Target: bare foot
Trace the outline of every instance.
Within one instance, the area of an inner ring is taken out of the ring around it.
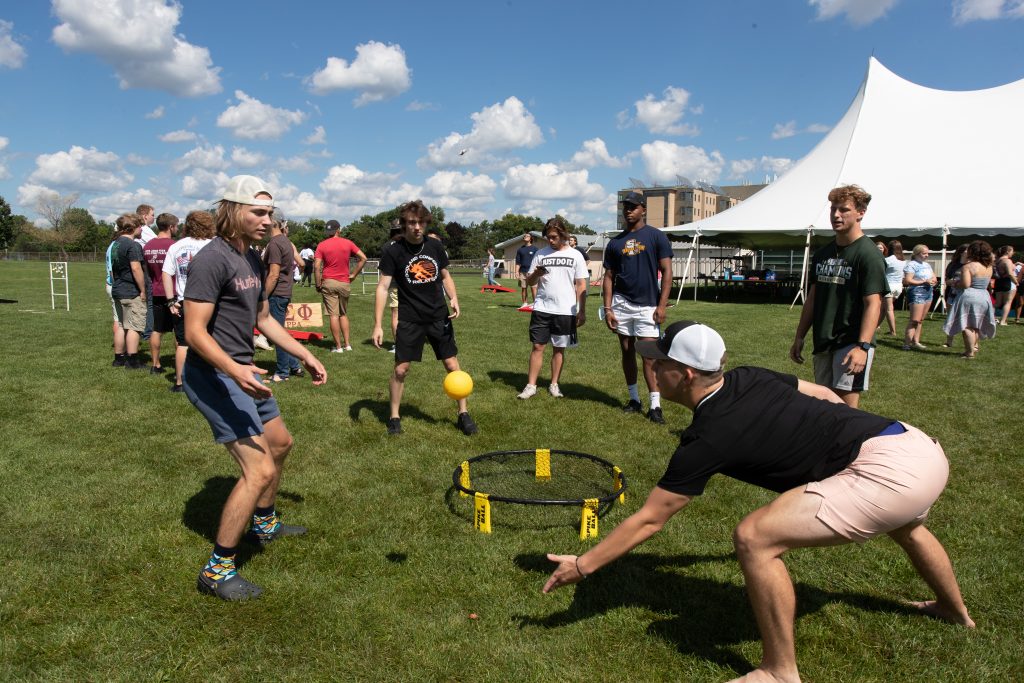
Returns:
[[[969,628],[975,628],[975,622],[967,615],[966,611],[962,614],[938,604],[937,601],[922,601],[908,603],[913,607],[923,614],[927,616]]]
[[[801,683],[798,673],[792,677],[785,677],[771,673],[762,669],[755,669],[746,675],[729,681],[729,683]]]

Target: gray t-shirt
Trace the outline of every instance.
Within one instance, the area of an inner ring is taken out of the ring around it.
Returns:
[[[220,237],[216,237],[193,257],[188,272],[186,299],[215,304],[207,330],[224,352],[236,362],[247,365],[251,363],[254,355],[253,333],[260,304],[267,299],[262,287],[264,271],[258,254],[250,248],[241,253]],[[206,362],[190,347],[187,358],[189,362]]]
[[[267,292],[267,296],[273,296],[285,298],[291,298],[293,286],[294,254],[292,244],[286,235],[281,234],[272,238],[268,243],[263,255],[263,260],[268,273],[270,269],[270,265],[277,264],[281,267],[277,282],[272,284],[272,291]]]

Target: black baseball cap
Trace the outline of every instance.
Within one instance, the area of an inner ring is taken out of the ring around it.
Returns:
[[[646,206],[646,200],[643,194],[632,191],[623,197],[622,202],[624,204],[630,204],[642,206]]]

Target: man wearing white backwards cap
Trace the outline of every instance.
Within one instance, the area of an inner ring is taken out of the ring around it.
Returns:
[[[886,533],[905,550],[918,572],[938,598],[914,604],[922,613],[973,628],[945,549],[923,525],[930,507],[945,487],[949,466],[939,444],[910,425],[850,408],[830,389],[762,368],[741,367],[723,373],[727,350],[721,336],[708,326],[687,320],[670,325],[661,339],[636,343],[639,354],[654,360],[661,395],[694,411],[692,422],[683,434],[666,472],[641,509],[613,530],[602,542],[582,555],[547,555],[558,566],[544,586],[544,592],[578,582],[651,537],[673,516],[703,492],[710,477],[718,473],[780,493],[774,501],[744,517],[734,532],[734,544],[763,641],[763,657],[760,667],[737,681],[799,681],[794,644],[795,594],[781,555],[793,548],[858,543]]]

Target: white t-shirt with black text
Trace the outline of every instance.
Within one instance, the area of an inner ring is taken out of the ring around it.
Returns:
[[[578,313],[575,281],[579,279],[587,280],[588,276],[586,264],[578,250],[566,246],[557,251],[550,247],[544,247],[537,252],[532,262],[529,273],[533,273],[540,265],[547,271],[539,278],[536,299],[533,305],[534,311],[557,315],[574,315]]]

